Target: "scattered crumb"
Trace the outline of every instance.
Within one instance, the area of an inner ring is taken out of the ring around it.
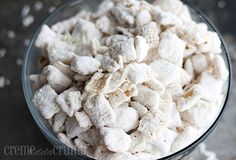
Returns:
[[[9,86],[10,84],[10,80],[6,79],[5,80],[5,85]]]
[[[6,86],[10,85],[10,80],[9,80],[2,76],[0,76],[0,89],[5,87]]]
[[[34,17],[32,15],[28,15],[24,18],[23,19],[22,23],[24,27],[29,27],[34,21]]]
[[[218,160],[217,156],[215,155],[217,154],[211,151],[209,151],[206,149],[206,145],[207,144],[203,143],[202,144],[201,143],[199,147],[200,149],[200,153],[206,157],[207,159],[205,160]]]
[[[25,46],[28,46],[30,42],[30,39],[24,39],[24,42],[23,42]]]
[[[34,10],[36,11],[40,11],[43,7],[43,3],[41,1],[37,1],[34,5]]]
[[[29,13],[31,9],[32,8],[28,5],[24,5],[22,9],[21,14],[22,17],[26,17]]]
[[[5,48],[1,48],[0,51],[0,58],[3,58],[4,57],[6,53],[6,49]]]
[[[15,32],[11,30],[7,32],[7,35],[9,39],[14,39],[15,37]]]
[[[55,6],[51,6],[48,10],[49,13],[53,12],[56,8]]]
[[[17,58],[16,63],[19,67],[20,66],[23,64],[23,60],[21,58]]]
[[[5,86],[5,78],[1,76],[0,77],[0,88],[4,88]]]
[[[226,4],[226,2],[222,0],[218,2],[218,7],[221,9],[225,8]]]

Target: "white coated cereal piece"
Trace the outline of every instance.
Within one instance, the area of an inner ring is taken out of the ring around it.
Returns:
[[[94,58],[99,61],[102,62],[103,58],[104,55],[100,54],[96,54],[96,56]]]
[[[104,95],[97,95],[90,98],[89,97],[83,107],[85,112],[88,114],[91,120],[96,127],[103,127],[103,126],[111,124],[115,119],[115,113],[108,101],[106,99]]]
[[[115,115],[116,113],[116,119],[111,126],[111,127],[116,128],[120,128],[124,131],[128,133],[130,131],[137,128],[139,123],[138,117],[139,118],[138,112],[134,109],[130,107],[125,107],[121,106],[123,107],[118,107],[114,109]]]
[[[200,73],[204,71],[205,71],[208,66],[207,58],[202,54],[195,54],[197,55],[193,55],[191,58],[191,62],[192,60],[193,67],[196,73]]]
[[[74,16],[68,19],[61,21],[60,21],[57,23],[53,25],[52,25],[51,29],[60,34],[65,33],[71,31],[74,26],[75,26],[77,22],[81,17],[82,15],[83,17],[83,14],[89,15],[89,13],[85,11],[83,11]]]
[[[133,64],[129,64],[126,68],[124,72],[125,73],[126,71],[127,75],[127,79],[128,79],[132,82],[136,84],[140,84],[144,82],[146,82],[150,80],[155,78],[156,76],[155,72],[146,64],[144,63],[131,63]]]
[[[97,52],[97,54],[102,54],[102,55],[108,52],[109,50],[108,46],[102,46],[106,44],[104,44],[104,39],[103,39],[99,42],[102,43],[98,46],[96,46]],[[96,56],[95,55],[95,57],[96,57]]]
[[[124,152],[128,151],[131,143],[131,139],[129,135],[125,133],[122,129],[118,128],[110,128],[102,127],[100,130],[100,132],[103,138],[104,143],[108,150],[109,150],[113,152]]]
[[[92,157],[94,150],[91,146],[81,139],[80,138],[76,138],[74,141],[75,145],[76,146],[78,151],[82,154],[88,156],[92,158]]]
[[[125,108],[130,107],[129,104],[129,102],[126,102],[122,103],[122,104],[115,108],[114,107],[114,111],[116,108]]]
[[[104,56],[103,57],[101,63],[101,68],[106,71],[111,72],[116,72],[119,68],[120,70],[120,65],[115,61],[108,56],[106,55]]]
[[[137,89],[136,84],[135,86],[132,82],[128,81],[125,81],[120,87],[121,90],[124,91],[127,96],[132,97],[137,95],[138,93],[137,94]]]
[[[55,98],[57,97],[57,93],[53,90],[51,86],[47,85],[44,85],[44,86],[37,91],[36,91],[34,95],[33,100],[32,100],[35,106],[38,107],[39,110],[45,119],[51,119],[56,113],[60,111],[60,110],[59,106],[55,103]]]
[[[209,64],[210,63],[211,64],[216,56],[216,54],[212,53],[206,53],[204,54]]]
[[[123,103],[124,102],[129,101],[131,97],[136,96],[137,96],[138,93],[136,85],[128,81],[126,81],[119,87],[121,88],[119,88],[113,92],[109,93],[108,95],[108,99],[110,103],[113,108],[116,107],[117,107]]]
[[[213,73],[216,77],[217,78],[222,80],[226,80],[228,77],[229,73],[227,67],[226,69],[226,65],[222,56],[218,55],[216,55],[212,61],[212,64],[211,64],[213,68]]]
[[[147,138],[151,138],[152,136],[156,136],[156,133],[159,131],[161,124],[162,126],[165,120],[162,113],[159,111],[154,111],[152,112],[148,112],[139,122],[139,126],[137,130],[140,131],[143,136]]]
[[[53,44],[52,44],[47,48],[49,61],[52,63],[54,63],[58,61],[60,61],[67,64],[71,63],[71,62],[76,56],[76,54],[74,52],[76,48],[75,49],[75,45],[67,43],[68,42],[57,40],[55,40]]]
[[[77,121],[74,117],[68,117],[65,122],[65,128],[67,137],[71,139],[72,138],[76,137],[77,136],[83,132],[84,132],[88,129],[86,128],[79,127],[79,125]]]
[[[110,19],[106,16],[103,16],[97,20],[96,21],[96,25],[99,30],[103,33],[108,34],[112,34],[114,31],[114,27],[111,25],[113,25]]]
[[[109,93],[116,91],[126,80],[125,81],[126,75],[126,73],[124,76],[124,73],[120,71],[119,71],[112,73],[112,77],[109,85],[109,90],[106,92]]]
[[[170,32],[164,32],[161,34],[160,41],[158,51],[159,54],[161,58],[165,59],[177,65],[178,66],[182,67],[183,61],[183,55],[186,45],[186,44],[183,40],[179,39],[176,35]]]
[[[99,130],[94,128],[91,128],[86,131],[78,135],[78,137],[84,141],[89,144],[94,148],[96,148],[99,144],[101,138],[100,135]]]
[[[161,96],[160,94],[160,98],[162,99],[162,101],[169,103],[173,101],[173,99],[171,93],[165,91]]]
[[[184,70],[187,72],[191,79],[193,79],[195,75],[194,70],[193,64],[190,58],[186,59],[186,60],[184,64]]]
[[[136,61],[138,62],[142,62],[146,57],[148,54],[149,49],[149,45],[147,43],[146,39],[140,36],[136,36],[135,39],[135,43],[134,41],[136,51],[137,57]]]
[[[192,19],[188,6],[184,5],[183,6],[183,7],[181,11],[179,12],[177,16],[180,18],[182,18],[180,19],[184,21],[182,22],[191,22],[192,20]]]
[[[158,150],[163,154],[165,155],[169,153],[171,149],[171,147],[178,134],[174,131],[171,131],[173,130],[167,128],[167,127],[161,125],[157,127],[159,127],[159,129],[155,136],[154,136],[149,140],[146,142],[149,144],[152,146],[153,146],[154,150]],[[155,149],[156,148],[158,149]]]
[[[99,68],[101,64],[100,61],[97,60],[91,57],[85,56],[78,56],[80,57],[76,57],[72,62],[71,65],[71,69],[76,72],[82,75],[89,75],[95,73]]]
[[[225,97],[223,93],[222,92],[219,96],[218,100],[215,102],[216,106],[217,109],[214,110],[221,110],[222,107],[225,99]]]
[[[39,34],[36,40],[35,45],[37,47],[41,48],[45,48],[50,45],[54,43],[54,40],[58,37],[56,33],[52,30],[51,29],[48,25],[43,25]]]
[[[175,15],[180,18],[185,22],[187,22],[192,21],[190,13],[188,7],[185,5],[179,0],[155,0],[154,4],[160,6],[160,8],[164,11],[169,12]]]
[[[180,18],[176,16],[171,13],[167,12],[160,12],[160,13],[156,15],[156,19],[157,23],[161,25],[166,27],[175,26],[179,26],[183,23],[182,22]]]
[[[136,130],[136,131],[130,134],[131,142],[130,149],[129,147],[129,152],[134,153],[141,152],[145,150],[146,146],[146,139],[142,136],[141,132],[140,132]]]
[[[184,53],[184,58],[190,57],[192,55],[197,52],[197,46],[192,44],[186,44],[186,47]]]
[[[155,145],[148,143],[146,143],[146,147],[144,151],[144,152],[152,154],[162,155],[158,147]]]
[[[70,66],[65,64],[60,61],[53,63],[52,65],[59,69],[60,71],[68,77],[72,79],[75,73],[72,71]]]
[[[177,33],[180,38],[191,44],[198,44],[196,45],[204,44],[207,40],[208,37],[207,36],[208,31],[207,30],[207,25],[204,23],[198,23],[190,22],[192,23],[187,23],[183,25],[182,26],[177,28]]]
[[[126,41],[120,41],[116,43],[110,48],[111,52],[112,55],[110,56],[114,59],[116,59],[118,55],[121,55],[123,58],[123,62],[125,63],[129,63],[131,61],[135,60],[137,57],[135,48],[134,43],[134,38],[130,38]]]
[[[117,59],[118,59],[117,62],[120,66],[119,72],[120,70],[122,72],[124,69],[124,63],[123,58],[120,54]]]
[[[163,12],[159,6],[150,4],[150,3],[143,1],[142,2],[143,7],[149,11],[152,17],[155,21],[159,20],[157,19],[159,15]]]
[[[151,110],[155,110],[159,108],[159,100],[160,98],[158,93],[150,89],[145,86],[141,85],[139,85],[137,86],[138,90],[138,95],[132,98],[136,101],[140,103],[146,107]]]
[[[187,125],[189,126],[185,126],[184,130],[181,132],[175,140],[173,144],[172,145],[171,151],[174,152],[179,151],[179,150],[184,148],[186,147],[197,139],[200,133],[200,131],[195,127],[191,126]]]
[[[115,34],[117,35],[112,35],[108,37],[105,37],[104,40],[106,42],[104,42],[106,46],[112,46],[116,45],[117,42],[127,41],[128,39],[128,37],[124,35],[123,35]]]
[[[217,110],[214,108],[214,104],[212,104],[206,101],[202,100],[201,100],[191,108],[190,109],[186,111],[181,113],[181,117],[184,118],[182,119],[194,125],[199,127],[200,128],[205,128],[207,129],[215,119],[216,118],[216,114],[214,114],[214,110]]]
[[[131,13],[133,15],[137,15],[137,14],[140,9],[140,1],[134,0],[120,0],[122,1],[118,1],[120,2],[126,7],[127,11]]]
[[[142,26],[146,24],[147,24],[152,21],[152,17],[148,10],[143,10],[139,12],[136,17],[136,25],[138,26]]]
[[[79,19],[72,33],[72,36],[77,37],[85,38],[87,42],[91,42],[93,40],[98,40],[100,39],[102,35],[94,23],[88,20],[83,19]]]
[[[32,85],[32,89],[35,91],[42,87],[43,83],[42,85],[42,81],[41,83],[39,77],[41,76],[38,74],[31,74],[29,77],[30,82],[31,80]]]
[[[93,125],[88,115],[88,114],[83,111],[79,112],[75,112],[75,114],[74,115],[80,127],[84,128],[88,128],[88,129],[92,127]]]
[[[182,123],[180,115],[178,111],[177,112],[176,104],[173,102],[167,102],[161,101],[160,106],[160,110],[166,118],[167,120],[167,127],[172,128],[178,127],[182,127]]]
[[[181,95],[183,92],[182,86],[181,83],[177,82],[172,82],[174,83],[170,83],[167,87],[166,85],[166,91],[171,94],[173,98],[175,98],[181,96]]]
[[[135,153],[134,156],[135,156],[139,159],[137,160],[156,160],[162,157],[160,156],[162,155],[156,155],[144,152],[137,152],[139,153]]]
[[[70,117],[72,117],[76,111],[80,109],[82,107],[81,104],[81,99],[80,101],[81,94],[79,90],[78,92],[76,88],[71,88],[61,93],[56,99],[57,104],[58,104],[65,113]]]
[[[192,78],[190,74],[189,76],[189,73],[185,71],[185,70],[181,68],[180,71],[180,82],[181,86],[185,86],[185,85],[189,84]]]
[[[53,122],[53,129],[55,132],[59,132],[64,124],[65,121],[67,117],[67,114],[65,112],[61,111],[59,112],[56,114],[55,114]]]
[[[180,112],[182,112],[187,110],[194,106],[201,98],[203,98],[204,91],[205,90],[204,86],[200,85],[194,85],[184,93],[181,98],[178,99],[177,104],[177,110]],[[202,89],[204,88],[204,90]]]
[[[93,39],[90,43],[90,49],[92,56],[96,56],[98,54],[97,49],[98,42],[97,42],[94,40]]]
[[[148,44],[150,49],[153,48],[158,47],[159,41],[159,37],[160,29],[156,22],[151,22],[139,28],[138,29],[138,35],[139,35],[146,39],[146,41]]]
[[[76,37],[75,36],[76,41],[75,39],[76,49],[73,51],[75,52],[77,56],[84,56],[93,57],[97,50],[96,49],[96,48],[98,44],[94,45],[93,42],[99,43],[94,40],[88,41],[83,37],[80,38]]]
[[[72,149],[76,149],[75,145],[73,143],[70,139],[71,138],[68,138],[65,134],[61,133],[58,134],[58,139],[64,144]]]
[[[162,59],[158,59],[156,60],[149,65],[156,73],[157,75],[157,79],[161,82],[166,86],[173,82],[179,81],[179,77],[180,71],[179,67],[178,67],[172,63],[171,63],[166,60]]]
[[[114,7],[114,3],[110,0],[105,0],[103,1],[102,1],[98,8],[98,10],[93,15],[94,18],[100,17],[106,14]]]
[[[209,73],[205,71],[201,74],[200,78],[199,83],[202,87],[203,89],[204,87],[203,94],[203,99],[213,102],[217,100],[218,98],[218,97],[222,91],[223,81],[219,79],[217,79]]]
[[[130,106],[135,109],[138,113],[140,118],[143,118],[148,111],[146,107],[139,103],[134,101],[132,101],[131,103],[130,101]]]
[[[218,35],[217,34],[217,33],[209,31],[210,32],[207,32],[205,36],[206,36],[206,40],[207,39],[205,43],[202,44],[198,47],[201,52],[206,53],[211,53],[218,54],[222,53],[221,45],[221,41]]]
[[[165,87],[159,80],[155,79],[151,79],[151,80],[144,82],[143,84],[149,88],[159,93],[159,94],[163,94],[165,91]]]
[[[125,6],[119,3],[115,5],[116,6],[112,8],[111,11],[114,16],[119,23],[123,25],[127,24],[129,25],[133,25],[135,22],[134,16],[129,13],[125,7]]]
[[[112,74],[105,74],[100,72],[96,72],[87,83],[84,89],[89,93],[95,93],[97,94],[102,93],[106,93],[106,92],[109,88],[109,84],[111,80],[112,76]]]

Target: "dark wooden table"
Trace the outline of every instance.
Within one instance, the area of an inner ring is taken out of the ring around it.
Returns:
[[[34,122],[25,102],[22,90],[21,79],[21,67],[20,65],[25,53],[27,39],[31,38],[33,34],[43,21],[49,14],[48,10],[52,7],[60,4],[63,0],[41,0],[43,7],[40,11],[34,11],[35,0],[0,0],[0,48],[6,48],[6,53],[4,57],[0,59],[0,77],[3,76],[11,83],[0,89],[0,159],[5,160],[9,159],[15,160],[32,159],[39,160],[43,159],[54,160],[67,159],[63,156],[8,156],[4,155],[4,148],[6,152],[7,146],[23,146],[28,147],[32,146],[39,150],[52,149],[52,146],[41,133]],[[192,0],[187,0],[193,3],[209,16],[209,17],[219,29],[224,36],[231,54],[233,67],[236,67],[236,4],[236,0],[200,0],[196,1]],[[235,86],[233,86],[231,99],[227,110],[223,119],[218,126],[205,142],[207,146],[207,148],[217,153],[220,160],[236,160],[236,131],[235,127],[236,117],[236,98],[235,100],[236,93]],[[31,6],[30,14],[34,16],[34,23],[28,27],[23,27],[22,22],[21,11],[24,5],[28,5]],[[197,150],[187,157],[186,160],[194,159],[195,160],[200,160],[205,158],[199,154],[199,150]],[[11,32],[8,31],[13,31],[15,35]]]

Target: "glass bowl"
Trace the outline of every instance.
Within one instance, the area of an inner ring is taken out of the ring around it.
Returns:
[[[23,66],[22,77],[23,88],[26,101],[29,109],[35,121],[39,128],[45,136],[55,147],[61,151],[56,153],[61,153],[65,155],[71,159],[91,159],[71,149],[65,145],[59,140],[54,132],[51,128],[48,123],[41,115],[41,114],[32,102],[33,91],[29,77],[30,74],[39,73],[39,69],[37,63],[41,55],[41,50],[35,47],[34,44],[37,37],[41,28],[41,26],[33,37],[28,47],[25,57]],[[223,100],[222,108],[219,113],[216,119],[209,128],[209,129],[202,134],[198,139],[188,146],[168,156],[162,158],[159,160],[173,160],[180,159],[194,150],[212,131],[217,125],[222,116],[227,104],[231,86],[231,79],[232,75],[231,70],[230,59],[223,40],[218,31],[214,26],[206,17],[203,13],[196,8],[190,4],[185,2],[188,6],[192,15],[193,19],[198,22],[205,22],[208,26],[209,30],[217,32],[222,42],[222,55],[225,61],[227,67],[229,71],[229,77],[225,84],[223,89],[225,97],[224,102]],[[76,14],[79,10],[84,9],[95,11],[97,7],[102,0],[70,0],[60,6],[45,20],[43,24],[48,24],[49,26],[57,22],[70,17]]]

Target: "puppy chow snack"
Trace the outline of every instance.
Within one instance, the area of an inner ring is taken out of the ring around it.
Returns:
[[[221,108],[224,99],[223,86],[228,78],[228,70],[222,55],[221,41],[217,34],[209,30],[206,24],[193,21],[187,6],[178,0],[155,0],[152,4],[142,0],[104,0],[94,12],[82,10],[72,17],[61,21],[51,26],[43,25],[36,41],[35,46],[45,51],[42,55],[48,62],[39,73],[29,76],[35,91],[32,101],[44,118],[48,121],[61,142],[84,155],[99,160],[152,160],[167,156],[189,145],[204,133],[215,120]]]

